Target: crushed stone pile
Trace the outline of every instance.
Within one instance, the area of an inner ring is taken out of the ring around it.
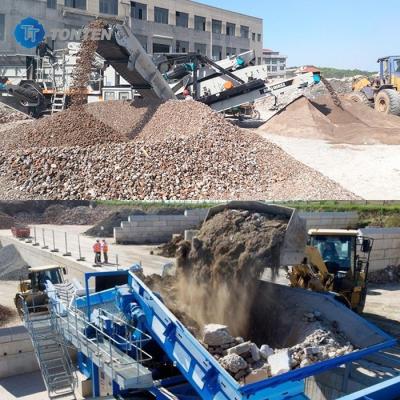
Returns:
[[[259,128],[260,133],[264,132],[299,138],[317,138],[324,139],[332,143],[365,144],[400,144],[400,117],[382,114],[362,104],[350,102],[344,98],[340,98],[342,107],[338,107],[329,96],[319,96],[314,100],[309,100],[304,97],[299,98],[272,118]]]
[[[4,247],[0,247],[0,280],[12,280],[27,279],[28,275],[28,265],[23,259],[14,245],[8,245]]]
[[[0,174],[12,198],[71,199],[188,199],[248,199],[261,198],[290,199],[355,199],[354,195],[323,175],[295,160],[275,145],[263,139],[256,133],[239,129],[200,103],[190,101],[171,104],[179,115],[190,112],[194,115],[202,114],[205,120],[201,132],[194,136],[185,129],[172,135],[170,131],[162,131],[162,126],[167,126],[171,115],[164,113],[155,113],[160,120],[159,129],[144,130],[145,140],[141,137],[126,143],[110,143],[84,147],[79,146],[59,148],[53,147],[26,149],[0,155]]]
[[[303,341],[289,348],[281,348],[273,349],[267,344],[258,345],[250,340],[246,341],[243,337],[236,337],[232,336],[229,329],[226,325],[210,324],[204,326],[201,341],[204,347],[208,350],[227,372],[242,385],[253,383],[322,361],[335,358],[353,352],[355,348],[342,332],[338,331],[336,327],[325,319],[318,310],[304,314],[303,319],[309,323],[308,329],[310,332]]]
[[[8,307],[4,306],[0,304],[0,327],[6,324],[15,314],[15,312]]]
[[[26,120],[30,119],[30,118],[22,113],[9,108],[0,103],[0,124],[4,124],[13,122]]]
[[[400,282],[400,265],[396,266],[392,265],[394,266],[389,266],[381,270],[369,272],[368,279],[369,283],[379,284],[396,283]]]
[[[114,130],[86,111],[89,107],[85,106],[78,109],[71,108],[61,113],[49,117],[45,117],[34,122],[13,128],[2,133],[2,143],[4,148],[8,150],[21,149],[28,149],[37,147],[42,148],[57,146],[87,146],[95,144],[115,142],[122,142],[127,140],[126,134]],[[108,107],[102,104],[104,110]]]
[[[5,213],[1,212],[0,213],[0,229],[9,229],[14,226],[16,222],[14,218]]]

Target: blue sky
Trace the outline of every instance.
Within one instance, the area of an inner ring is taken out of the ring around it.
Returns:
[[[377,70],[376,60],[380,57],[400,54],[400,0],[285,0],[197,0],[199,2],[259,17],[264,19],[264,47],[276,49],[289,56],[288,64],[292,66],[308,64],[342,68],[357,68],[371,70]]]

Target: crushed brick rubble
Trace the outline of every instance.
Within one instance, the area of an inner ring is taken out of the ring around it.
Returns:
[[[267,343],[260,346],[250,341],[246,341],[241,337],[234,337],[229,333],[229,329],[226,325],[212,324],[204,325],[201,343],[230,375],[242,385],[259,381],[322,361],[335,358],[353,352],[355,348],[342,332],[338,331],[336,324],[327,322],[319,311],[304,313],[303,320],[312,326],[312,332],[300,343],[288,348],[273,349]]]

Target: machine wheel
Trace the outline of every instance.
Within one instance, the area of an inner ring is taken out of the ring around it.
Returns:
[[[362,92],[353,92],[346,96],[351,102],[364,104],[370,107],[372,107],[372,104],[365,94]]]
[[[377,94],[375,98],[375,109],[379,112],[386,114],[391,114],[400,116],[400,94],[396,90],[392,89],[384,89]]]

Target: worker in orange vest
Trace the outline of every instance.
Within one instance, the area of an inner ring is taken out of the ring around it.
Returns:
[[[95,264],[100,264],[101,262],[101,245],[99,240],[96,240],[96,241],[93,246],[93,251],[95,254]]]
[[[101,244],[101,248],[103,255],[104,263],[107,264],[108,264],[108,250],[109,250],[107,242],[103,239]]]

